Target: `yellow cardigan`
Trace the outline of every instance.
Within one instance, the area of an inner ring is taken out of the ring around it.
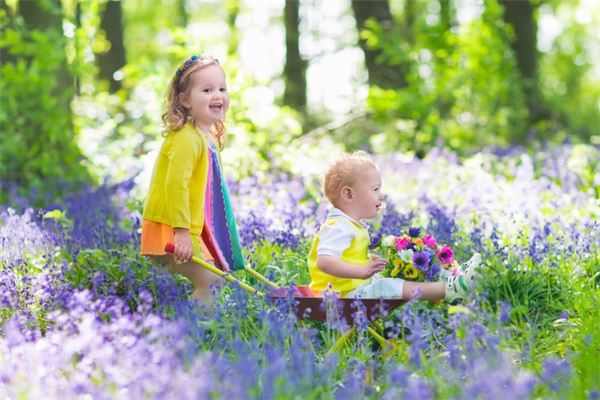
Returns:
[[[143,219],[165,224],[174,228],[188,228],[191,234],[201,234],[204,223],[204,212],[205,194],[208,175],[208,143],[205,136],[189,123],[183,126],[179,131],[171,132],[167,135],[162,145],[154,167],[148,196],[145,201]]]

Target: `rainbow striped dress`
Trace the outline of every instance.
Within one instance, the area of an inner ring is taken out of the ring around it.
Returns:
[[[205,202],[205,220],[201,237],[215,261],[224,271],[244,269],[245,262],[242,253],[239,236],[232,209],[230,198],[222,170],[219,154],[212,140],[209,140],[208,163],[208,175]]]

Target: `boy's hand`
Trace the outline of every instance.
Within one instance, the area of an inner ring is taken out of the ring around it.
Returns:
[[[182,229],[174,228],[174,243],[175,247],[173,255],[176,263],[181,263],[191,260],[193,254],[192,245],[192,239],[188,229]]]
[[[372,263],[367,264],[364,268],[364,274],[363,279],[367,279],[375,274],[384,270],[387,263],[387,259],[382,258],[378,256],[371,256]]]

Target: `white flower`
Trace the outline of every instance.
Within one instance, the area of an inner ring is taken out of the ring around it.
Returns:
[[[387,235],[382,239],[381,244],[384,247],[391,247],[393,246],[395,237],[392,235]]]
[[[399,250],[398,254],[401,260],[407,263],[412,263],[413,254],[414,254],[413,250],[409,249],[404,250],[400,251]]]

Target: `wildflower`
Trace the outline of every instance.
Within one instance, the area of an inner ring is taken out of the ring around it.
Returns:
[[[438,244],[435,238],[431,235],[425,235],[422,240],[423,244],[428,247],[434,249],[436,248]]]
[[[408,235],[413,238],[417,238],[420,236],[421,232],[421,228],[417,227],[410,227],[408,231]]]
[[[394,244],[395,240],[393,239],[395,239],[393,235],[387,235],[382,239],[381,244],[384,247],[390,247]]]
[[[438,256],[439,259],[441,263],[446,264],[450,264],[454,261],[453,256],[453,252],[450,246],[446,245],[439,251]]]
[[[416,268],[421,271],[425,271],[427,270],[429,266],[430,258],[428,254],[424,252],[415,252],[412,259],[415,267]]]
[[[404,276],[408,279],[414,279],[418,277],[418,272],[411,264],[407,264],[404,270]]]
[[[411,242],[410,238],[403,236],[405,237],[397,237],[394,242],[395,242],[396,249],[399,251],[406,249]]]

